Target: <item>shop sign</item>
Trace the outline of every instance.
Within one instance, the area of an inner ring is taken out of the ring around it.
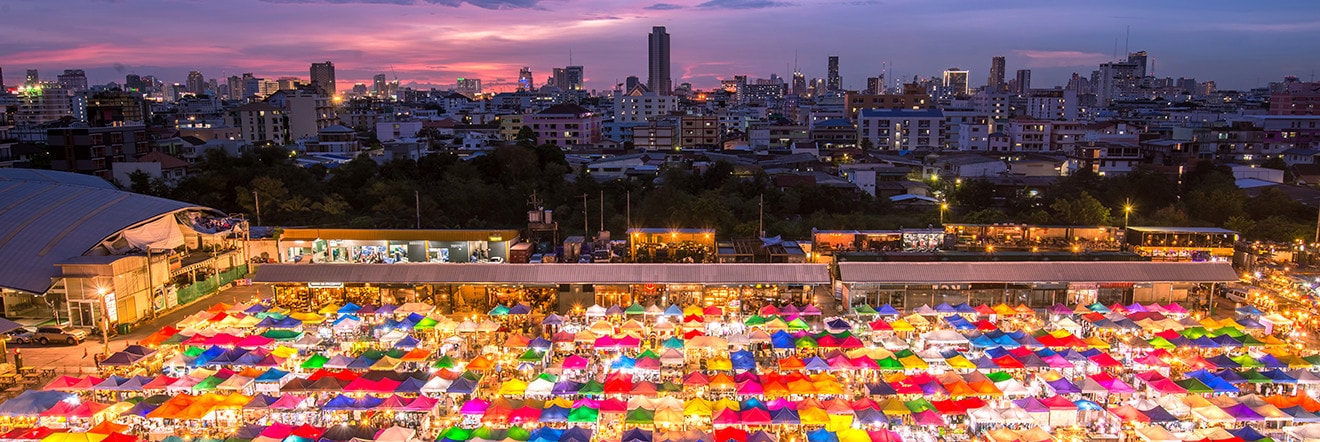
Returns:
[[[341,282],[309,282],[308,285],[309,288],[343,288],[344,284]]]
[[[107,317],[111,321],[118,322],[117,305],[116,296],[114,292],[104,295],[104,305]]]
[[[968,284],[937,284],[933,286],[933,290],[966,290],[970,288]]]

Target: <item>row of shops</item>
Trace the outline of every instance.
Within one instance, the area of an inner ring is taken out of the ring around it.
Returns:
[[[434,305],[446,314],[484,313],[499,305],[529,304],[536,311],[570,313],[592,305],[710,305],[749,311],[767,305],[814,304],[837,309],[888,304],[901,308],[942,304],[1024,304],[1035,309],[1059,304],[1181,302],[1207,290],[1213,285],[1238,280],[1237,274],[1228,263],[1138,262],[847,262],[833,266],[822,264],[533,264],[510,266],[483,264],[458,265],[413,264],[389,266],[367,265],[271,264],[258,267],[254,281],[273,283],[277,306],[295,309],[350,302],[360,305],[400,304],[418,302]]]

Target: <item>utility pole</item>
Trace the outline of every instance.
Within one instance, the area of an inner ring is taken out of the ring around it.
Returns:
[[[626,197],[626,229],[631,229],[632,226],[631,221],[631,192],[627,190]],[[1318,232],[1318,235],[1320,235],[1320,225],[1319,223],[1317,228]],[[1320,241],[1320,239],[1317,240]]]
[[[604,202],[603,189],[600,192],[600,216],[599,214],[600,220],[599,229],[604,232]]]
[[[254,200],[254,206],[257,224],[259,227],[261,224],[259,198],[257,191],[253,190],[252,192]]]
[[[415,189],[415,196],[416,218],[416,228],[420,230],[420,200],[419,191]]]
[[[588,205],[588,195],[584,193],[583,195],[584,207],[584,240],[589,237],[589,228]]]

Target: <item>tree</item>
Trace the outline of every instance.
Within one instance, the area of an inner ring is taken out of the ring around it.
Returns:
[[[516,136],[516,141],[520,144],[526,144],[530,146],[533,146],[537,144],[537,134],[528,126],[524,125],[519,130]]]
[[[860,147],[862,151],[867,152],[873,151],[875,147],[873,142],[869,138],[863,137],[860,142]]]
[[[1055,219],[1062,224],[1071,225],[1081,225],[1088,226],[1107,225],[1110,217],[1110,209],[1106,207],[1084,190],[1080,195],[1072,199],[1058,198],[1050,207],[1055,213]]]

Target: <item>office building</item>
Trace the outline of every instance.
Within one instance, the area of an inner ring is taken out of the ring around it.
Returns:
[[[189,92],[200,95],[206,93],[206,82],[204,76],[198,71],[190,71],[187,77],[186,86]]]
[[[310,70],[310,78],[312,84],[320,87],[328,95],[333,97],[337,95],[335,70],[334,65],[330,60],[323,63],[312,63]]]
[[[96,127],[123,125],[143,125],[149,118],[149,108],[144,99],[138,94],[130,92],[114,90],[108,90],[96,93],[86,100],[86,120],[89,126]]]
[[[521,92],[533,91],[535,89],[533,77],[530,67],[525,66],[520,69],[518,80],[518,91]]]
[[[1020,69],[1016,71],[1016,79],[1015,77],[1016,88],[1013,92],[1021,95],[1025,95],[1030,91],[1031,85],[1031,70],[1027,69]]]
[[[842,80],[839,71],[839,56],[829,56],[828,59],[827,71],[826,88],[827,91],[837,91],[842,90]]]
[[[943,74],[943,88],[940,95],[944,97],[964,96],[969,94],[969,87],[968,80],[970,72],[956,67],[945,70]]]
[[[990,92],[1001,93],[1006,91],[1005,84],[1005,70],[1006,66],[1005,57],[1001,56],[996,56],[992,58],[992,64],[988,81],[987,88]]]
[[[17,91],[18,104],[14,119],[16,126],[35,126],[73,116],[70,95],[67,90],[57,83],[36,83],[36,84],[20,86]]]
[[[792,79],[792,83],[791,94],[798,96],[803,96],[807,94],[807,82],[803,73],[794,71]]]
[[[58,76],[58,83],[68,91],[74,93],[87,91],[89,88],[88,80],[84,71],[80,69],[72,69],[68,70],[64,70],[63,74]]]
[[[670,37],[664,26],[655,26],[649,35],[648,56],[648,70],[649,74],[647,84],[648,88],[660,95],[670,95],[672,91],[672,86],[670,66]]]
[[[39,71],[35,69],[30,69],[26,71],[25,85],[31,86],[40,83]]]

